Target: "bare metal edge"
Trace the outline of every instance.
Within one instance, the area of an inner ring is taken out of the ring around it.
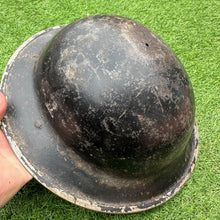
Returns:
[[[195,121],[194,130],[194,135],[193,146],[194,152],[189,165],[186,170],[181,179],[180,179],[171,187],[169,191],[152,199],[151,202],[147,201],[143,204],[138,205],[124,206],[119,207],[112,204],[110,205],[90,201],[74,197],[74,196],[63,191],[62,189],[53,187],[49,187],[44,183],[40,182],[38,178],[35,177],[43,186],[62,198],[70,202],[83,207],[86,208],[97,211],[104,212],[121,214],[126,213],[133,213],[142,211],[150,209],[160,205],[168,200],[174,196],[179,192],[190,177],[195,166],[198,154],[198,148],[199,140],[198,127]],[[1,80],[0,90],[4,92],[6,86],[6,82],[8,75],[8,71],[10,69],[19,53],[30,43],[35,39],[40,36],[49,31],[62,28],[67,25],[61,25],[50,28],[46,29],[34,35],[24,42],[15,52],[11,57],[6,67]],[[7,117],[5,117],[2,122],[3,129],[12,148],[18,158],[25,168],[33,175],[35,171],[40,176],[42,176],[40,171],[36,170],[31,164],[23,155],[10,133],[10,129],[7,124]]]

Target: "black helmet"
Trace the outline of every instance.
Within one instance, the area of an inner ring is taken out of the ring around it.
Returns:
[[[59,26],[45,30],[33,36],[20,47],[11,58],[4,73],[1,87],[8,100],[8,109],[3,122],[5,132],[12,147],[19,159],[34,177],[47,188],[63,198],[78,205],[98,211],[117,213],[125,213],[141,211],[154,207],[166,201],[177,193],[189,178],[194,167],[198,150],[198,133],[195,121],[195,106],[192,86],[185,70],[178,58],[166,43],[156,34],[138,22],[123,17],[104,15],[87,17],[65,26]]]

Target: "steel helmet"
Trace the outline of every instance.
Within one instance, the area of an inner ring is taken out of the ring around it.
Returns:
[[[195,118],[195,105],[192,85],[183,66],[173,51],[161,38],[148,28],[133,20],[119,16],[103,15],[83,18],[66,26],[59,26],[45,30],[35,35],[25,42],[13,55],[6,68],[2,81],[1,87],[8,100],[8,107],[6,115],[3,121],[4,129],[11,146],[22,163],[37,180],[50,190],[68,201],[87,208],[99,211],[115,213],[125,213],[141,211],[154,207],[166,201],[177,193],[189,178],[194,167],[198,150],[198,133]]]

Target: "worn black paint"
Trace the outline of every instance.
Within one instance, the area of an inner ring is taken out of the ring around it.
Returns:
[[[188,141],[194,122],[194,99],[192,89],[185,71],[176,56],[164,42],[150,30],[136,22],[121,17],[97,16],[84,19],[69,25],[57,35],[47,49],[36,72],[36,81],[42,100],[49,112],[48,120],[53,121],[62,139],[85,159],[97,165],[102,169],[115,174],[132,178],[137,177],[143,178],[156,173],[161,169],[170,169],[166,159],[174,152],[173,160],[181,155],[177,152],[185,150],[186,144],[181,144]],[[146,48],[144,42],[149,42],[150,46]]]

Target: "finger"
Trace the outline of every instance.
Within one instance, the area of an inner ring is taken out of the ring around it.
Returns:
[[[24,178],[26,182],[33,178],[32,177],[31,175],[25,168],[18,159],[11,147],[4,133],[0,129],[0,166],[2,162],[1,158],[7,158],[7,161],[14,165],[15,167],[19,168],[20,172]],[[1,176],[1,172],[0,173],[0,178]],[[1,171],[1,168],[0,170]]]
[[[0,129],[0,209],[20,190],[22,186],[32,179],[32,178],[31,174],[27,171],[17,158],[15,154],[13,152],[3,132]]]
[[[0,92],[0,120],[2,120],[5,114],[7,107],[7,101],[4,95]]]

